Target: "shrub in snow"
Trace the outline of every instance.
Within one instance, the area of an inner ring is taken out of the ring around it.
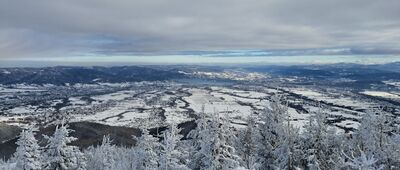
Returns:
[[[362,170],[378,170],[383,169],[383,168],[382,164],[380,167],[377,163],[379,161],[373,156],[375,155],[368,155],[363,151],[360,148],[359,150],[360,153],[359,156],[354,156],[353,152],[351,156],[351,157],[344,155],[350,160],[346,162],[346,164],[347,166],[353,169]]]
[[[16,169],[16,164],[15,162],[5,161],[1,159],[0,160],[0,170],[12,170]]]

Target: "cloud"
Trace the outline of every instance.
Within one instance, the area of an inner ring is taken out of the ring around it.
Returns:
[[[157,54],[186,51],[279,49],[329,48],[334,47],[364,49],[374,49],[381,52],[398,52],[400,48],[400,9],[400,1],[396,0],[379,1],[373,0],[337,0],[333,1],[325,0],[267,0],[263,1],[255,0],[206,0],[198,1],[176,0],[153,0],[149,1],[127,0],[66,0],[56,1],[50,0],[30,1],[16,0],[10,1],[0,0],[0,58],[58,56],[65,57],[71,55],[85,55],[89,54],[110,56],[118,54]]]

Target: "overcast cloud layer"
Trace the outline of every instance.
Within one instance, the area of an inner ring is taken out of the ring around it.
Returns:
[[[394,0],[278,0],[141,0],[62,0],[58,1],[50,0],[27,1],[23,0],[0,0],[0,58],[33,57],[59,57],[97,55],[111,56],[116,55],[166,54],[184,51],[247,50],[272,49],[351,48],[388,53],[398,53],[400,49],[400,0]]]

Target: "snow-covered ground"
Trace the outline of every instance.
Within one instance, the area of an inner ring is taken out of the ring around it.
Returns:
[[[96,85],[90,84],[76,84],[66,88],[76,90],[83,89],[94,90],[95,94],[74,95],[64,98],[51,98],[47,101],[37,104],[26,104],[8,108],[3,108],[3,114],[0,114],[0,122],[6,122],[21,123],[24,118],[30,115],[36,115],[46,113],[68,113],[72,117],[71,121],[83,121],[94,122],[114,126],[123,126],[140,128],[165,126],[170,123],[181,123],[193,120],[195,115],[203,111],[207,114],[218,113],[223,116],[230,117],[235,126],[243,126],[248,116],[261,112],[263,108],[269,107],[271,96],[275,94],[282,94],[289,105],[288,113],[292,125],[301,129],[308,121],[310,114],[315,114],[318,110],[318,103],[323,103],[326,111],[335,126],[350,128],[357,128],[358,122],[364,110],[378,105],[374,102],[358,99],[351,95],[339,94],[335,91],[320,91],[316,88],[296,87],[283,89],[260,86],[245,86],[241,85],[229,86],[186,86],[168,82],[166,83],[101,83]],[[47,85],[43,86],[15,85],[13,86],[0,86],[0,97],[4,102],[16,100],[12,93],[18,93],[22,95],[48,93],[54,88],[61,88]],[[400,98],[396,93],[373,91],[364,91],[363,94],[394,99]]]
[[[99,101],[116,100],[124,100],[126,98],[130,97],[135,94],[135,91],[119,91],[119,92],[107,94],[95,96],[92,96],[93,99]]]
[[[210,93],[210,91],[202,89],[190,89],[189,92],[193,94],[192,95],[184,99],[189,102],[191,107],[194,111],[199,113],[202,112],[202,108],[204,105],[204,112],[209,114],[217,112],[221,112],[226,113],[230,117],[238,117],[245,118],[252,113],[251,108],[252,107],[241,105],[235,101],[235,100],[232,96],[226,95],[219,93]]]
[[[399,88],[400,88],[400,82],[396,81],[383,81],[383,83],[390,85],[395,86]]]
[[[181,123],[192,119],[184,112],[185,110],[181,108],[185,104],[179,100],[175,100],[176,106],[170,106],[166,104],[170,101],[173,101],[175,96],[164,93],[167,91],[149,91],[143,92],[130,90],[118,91],[120,92],[91,97],[97,101],[92,103],[103,103],[109,101],[115,101],[117,105],[109,107],[104,110],[91,115],[74,115],[73,121],[84,121],[95,122],[115,126],[122,126],[143,128],[144,127],[153,127],[164,126],[168,123]]]
[[[292,92],[296,94],[312,98],[323,96],[321,93],[314,91],[310,89],[300,88],[296,88],[294,89],[290,89],[291,91]]]
[[[371,96],[386,98],[393,99],[400,99],[400,95],[387,92],[379,91],[364,91],[360,93],[365,94]]]
[[[359,100],[356,99],[351,97],[342,95],[340,96],[334,95],[327,93],[322,93],[314,90],[303,88],[296,88],[292,89],[288,89],[290,91],[301,96],[318,101],[329,103],[335,105],[341,106],[354,108],[356,109],[360,109],[372,106],[376,105],[375,104],[370,102]]]

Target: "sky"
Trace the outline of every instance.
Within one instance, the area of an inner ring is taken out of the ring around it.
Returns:
[[[167,62],[177,61],[184,56],[182,60],[190,60],[200,56],[211,57],[220,57],[224,56],[235,57],[283,56],[320,55],[396,55],[400,54],[400,0],[394,0],[269,0],[165,0],[41,0],[37,1],[15,0],[0,0],[0,61],[17,60],[44,60],[71,61],[90,60],[119,61],[140,59],[144,61],[153,61],[161,57]]]

